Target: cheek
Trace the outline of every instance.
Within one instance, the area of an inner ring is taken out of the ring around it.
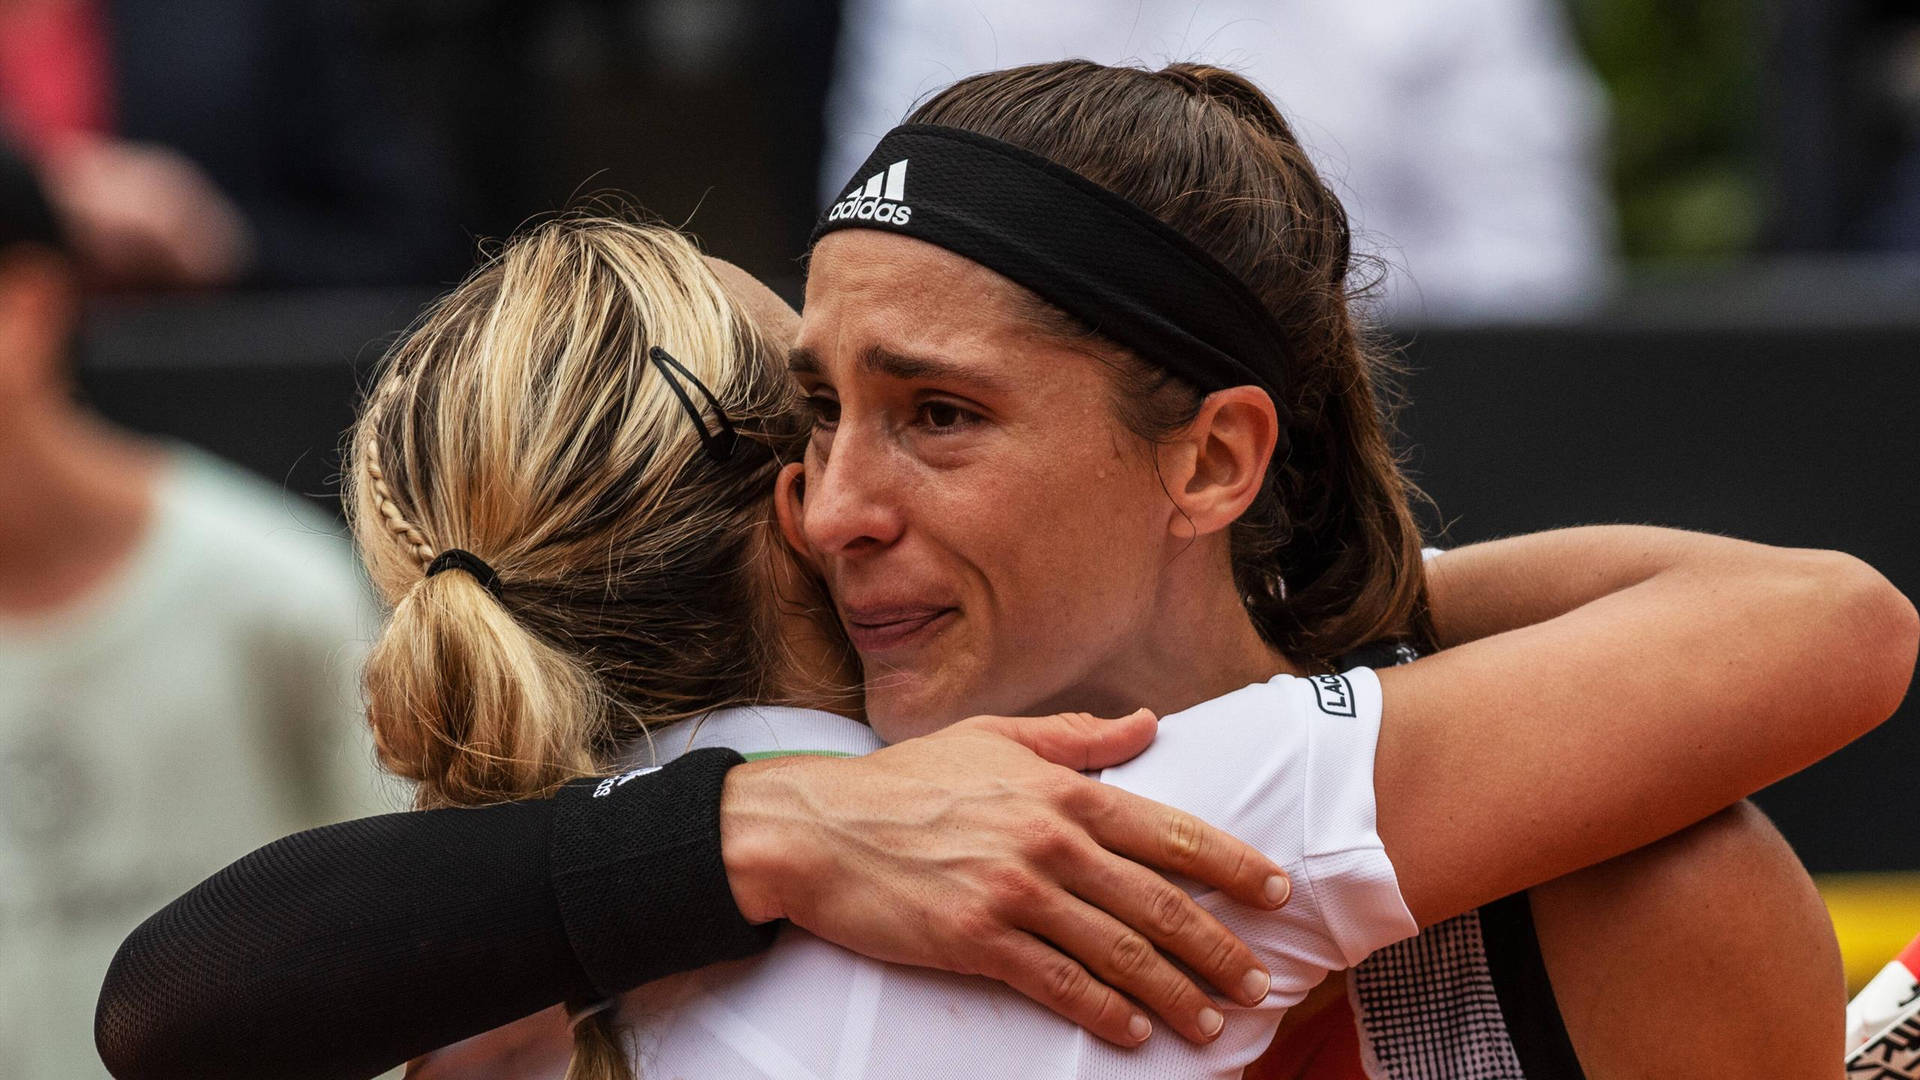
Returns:
[[[978,535],[991,540],[978,567],[985,580],[996,625],[996,650],[1002,658],[1059,664],[1075,653],[1095,651],[1134,624],[1152,598],[1170,504],[1149,464],[1111,446],[1111,440],[1097,437],[1071,438],[1043,459],[1013,464],[999,474],[993,489],[970,518]]]

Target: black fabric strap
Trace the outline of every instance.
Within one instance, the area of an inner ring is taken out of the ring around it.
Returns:
[[[742,917],[733,899],[721,855],[719,807],[726,772],[743,760],[735,751],[715,748],[691,751],[656,772],[571,783],[556,799],[552,849],[553,891],[575,956],[599,996],[611,996],[667,973],[750,955],[771,945],[779,924],[751,924]]]
[[[1031,152],[975,133],[934,125],[902,125],[887,134],[857,173],[846,195],[826,210],[814,230],[813,239],[847,228],[880,229],[921,239],[997,271],[1086,323],[1094,330],[1207,392],[1248,383],[1276,392],[1284,369],[1283,333],[1253,291],[1223,264],[1147,211],[1078,174]]]
[[[96,1041],[108,1071],[121,1080],[356,1080],[562,1001],[593,1001],[665,975],[742,956],[771,942],[777,928],[747,924],[733,903],[720,852],[717,809],[726,769],[742,759],[731,751],[705,748],[593,797],[602,781],[586,781],[549,800],[383,815],[320,828],[282,839],[234,863],[157,913],[129,936],[105,976],[96,1021]]]
[[[1526,1077],[1544,1080],[1584,1080],[1585,1073],[1577,1057],[1558,1005],[1539,945],[1528,894],[1521,892],[1478,908],[1488,967],[1513,1048]]]

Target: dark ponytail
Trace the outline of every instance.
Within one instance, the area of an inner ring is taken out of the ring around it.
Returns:
[[[1234,576],[1255,624],[1269,641],[1296,659],[1323,662],[1383,636],[1406,636],[1431,646],[1420,536],[1410,504],[1419,494],[1402,472],[1390,439],[1393,362],[1353,309],[1372,283],[1350,281],[1355,261],[1346,213],[1273,103],[1245,77],[1217,67],[1177,63],[1157,72],[1066,60],[988,73],[959,82],[918,107],[909,121],[968,129],[1028,149],[1100,183],[1180,231],[1241,277],[1264,302],[1286,335],[1287,369],[1276,374],[1283,411],[1292,417],[1289,451],[1275,458],[1262,493],[1232,531]],[[1192,420],[1202,397],[1196,389],[1148,364],[1134,359],[1120,366],[1115,399],[1123,420],[1143,438],[1161,438]],[[1042,318],[1071,325],[1070,317],[1049,307]]]

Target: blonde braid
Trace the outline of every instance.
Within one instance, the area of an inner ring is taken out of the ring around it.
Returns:
[[[390,380],[382,396],[369,410],[365,451],[366,470],[377,498],[377,508],[390,532],[398,536],[424,572],[436,555],[422,532],[407,520],[394,499],[380,463],[378,418],[390,399],[396,395],[401,381]]]

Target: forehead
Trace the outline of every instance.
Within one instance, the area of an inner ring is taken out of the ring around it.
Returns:
[[[1034,336],[1039,329],[1030,316],[1038,300],[1021,286],[985,266],[918,239],[874,230],[844,230],[826,235],[814,249],[810,266],[800,334],[801,344],[817,352],[876,339],[933,351],[988,343],[1001,338]]]

